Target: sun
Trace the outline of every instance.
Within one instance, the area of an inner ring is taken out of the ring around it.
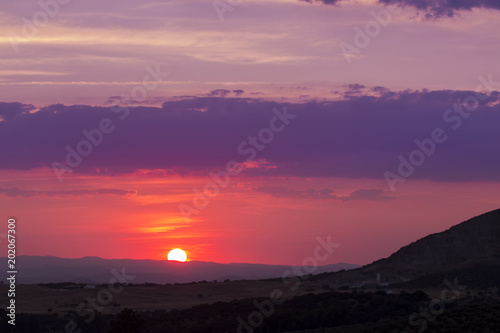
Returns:
[[[187,256],[186,252],[181,249],[177,248],[175,249],[174,249],[169,252],[167,257],[169,261],[178,261],[183,262],[187,261]]]

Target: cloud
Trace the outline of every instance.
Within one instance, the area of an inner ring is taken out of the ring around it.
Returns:
[[[393,200],[394,198],[393,197],[389,197],[384,195],[384,190],[378,189],[361,189],[355,191],[351,193],[351,195],[342,200],[365,200],[370,201],[389,200]]]
[[[266,186],[253,189],[257,192],[264,193],[277,197],[284,198],[308,199],[337,200],[348,201],[355,200],[378,201],[393,200],[393,197],[384,196],[384,191],[380,189],[363,189],[357,190],[346,196],[341,196],[335,195],[333,190],[327,189],[316,190],[314,189],[290,189],[282,187]]]
[[[348,92],[355,93],[360,93],[365,87],[365,85],[360,84],[356,83],[354,84],[350,84],[346,86]]]
[[[343,0],[300,0],[309,3],[320,2],[324,4],[331,5],[337,4],[335,3],[340,2]]]
[[[23,104],[19,103],[6,103],[0,102],[0,115],[1,119],[0,120],[11,120],[18,116],[28,114],[30,111],[35,109],[36,108],[32,105]]]
[[[244,92],[244,90],[239,89],[233,90],[221,89],[217,89],[209,92],[208,96],[211,97],[226,97],[232,93],[235,96],[239,96],[243,94]]]
[[[420,11],[424,11],[427,18],[452,17],[460,11],[466,10],[469,11],[475,8],[483,8],[500,10],[500,2],[496,0],[379,0],[380,3],[386,4],[399,4],[403,6],[408,6],[413,7]]]
[[[230,93],[232,91],[225,89],[218,89],[211,91],[208,95],[212,97],[216,96],[219,97],[224,97]]]
[[[413,7],[419,11],[425,12],[425,18],[430,18],[453,17],[459,12],[464,10],[469,11],[475,8],[495,9],[500,11],[500,2],[496,0],[378,0],[379,3],[386,5],[400,5],[404,7]],[[300,0],[310,3],[320,2],[326,5],[335,5],[340,2],[344,2],[347,0]]]
[[[390,90],[384,87],[378,86],[376,86],[371,89],[371,90],[376,93],[380,95],[384,95],[390,92]]]
[[[248,177],[264,175],[294,177],[337,177],[382,179],[385,171],[397,172],[400,156],[407,158],[418,147],[415,142],[428,139],[435,128],[441,128],[448,137],[447,141],[436,146],[435,153],[412,175],[412,179],[426,179],[436,181],[500,181],[500,133],[496,124],[500,124],[500,95],[497,91],[486,95],[468,91],[443,90],[439,91],[392,91],[377,86],[376,93],[370,87],[365,90],[370,95],[357,94],[343,100],[296,103],[281,103],[248,98],[196,97],[164,103],[163,107],[131,107],[127,119],[119,119],[123,114],[109,107],[51,105],[32,113],[21,111],[31,109],[30,105],[4,104],[3,114],[16,115],[0,122],[0,169],[26,170],[50,166],[55,161],[66,164],[71,152],[83,147],[81,142],[89,142],[88,133],[94,133],[103,119],[108,119],[114,127],[112,133],[94,136],[100,145],[82,144],[92,150],[73,171],[77,174],[100,174],[113,175],[134,173],[140,170],[165,170],[166,176],[173,173],[205,175],[211,171],[224,169],[230,160],[250,166],[242,174]],[[286,107],[287,112],[298,116],[259,151],[248,143],[242,150],[237,147],[267,128],[275,115],[273,109],[282,110]],[[475,112],[462,111],[466,119],[453,109],[472,96],[480,96],[482,100]],[[255,159],[251,160],[251,151],[255,151]]]
[[[3,194],[9,197],[23,197],[27,198],[44,196],[51,197],[80,197],[84,196],[107,195],[136,195],[138,191],[132,190],[110,189],[84,190],[53,191],[26,190],[15,188],[6,189],[4,188],[0,188],[0,194]]]
[[[349,98],[353,96],[353,95],[357,95],[361,94],[364,88],[366,88],[365,85],[364,85],[356,83],[355,84],[351,84],[343,86],[346,88],[346,89],[344,93],[344,98]]]

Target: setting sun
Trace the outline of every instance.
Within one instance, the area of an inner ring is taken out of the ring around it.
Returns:
[[[169,261],[170,260],[184,262],[187,260],[187,256],[186,252],[181,249],[177,249],[174,249],[169,252],[167,257]]]

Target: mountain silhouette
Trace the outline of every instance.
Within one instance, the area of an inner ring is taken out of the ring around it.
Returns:
[[[485,282],[487,286],[500,285],[500,228],[500,208],[475,217],[452,227],[442,232],[431,234],[403,247],[392,255],[351,271],[335,273],[327,277],[331,286],[336,287],[346,285],[361,285],[367,282],[383,284],[430,280],[426,285],[437,284],[444,277],[453,278],[459,275],[474,284],[480,280]]]
[[[95,284],[107,283],[114,277],[113,270],[121,273],[123,269],[127,275],[135,276],[131,283],[185,283],[205,280],[209,281],[239,280],[263,279],[281,277],[284,272],[290,269],[291,266],[236,263],[224,264],[198,261],[180,262],[161,260],[107,259],[96,257],[86,257],[75,259],[62,258],[50,256],[19,256],[16,260],[18,272],[17,278],[19,283],[30,284],[43,283],[69,282]],[[344,263],[339,263],[317,267],[317,273],[332,272],[344,269],[351,269],[361,266]],[[6,258],[1,259],[6,262]]]

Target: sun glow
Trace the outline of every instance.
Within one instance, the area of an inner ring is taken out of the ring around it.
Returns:
[[[171,261],[178,261],[183,262],[187,261],[187,256],[186,252],[181,249],[177,249],[174,249],[169,252],[167,258]]]

